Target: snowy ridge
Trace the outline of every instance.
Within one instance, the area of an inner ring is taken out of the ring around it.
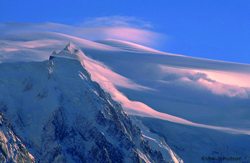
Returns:
[[[90,75],[84,67],[82,61],[76,54],[84,54],[79,50],[77,53],[72,44],[68,44],[62,51],[57,54],[53,54],[49,61],[24,63],[6,63],[0,65],[0,88],[1,92],[0,97],[1,102],[0,109],[8,120],[12,126],[14,131],[25,145],[36,161],[49,162],[130,162],[182,162],[182,160],[177,161],[172,159],[171,153],[162,155],[157,146],[151,147],[149,142],[145,140],[139,128],[135,126],[119,104],[112,99],[109,94],[105,93],[101,88],[98,83],[92,81]]]

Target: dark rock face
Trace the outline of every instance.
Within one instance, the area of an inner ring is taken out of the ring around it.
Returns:
[[[14,133],[12,130],[10,125],[7,119],[4,118],[3,113],[0,113],[0,161],[1,163],[8,162],[17,162],[34,163],[35,161],[34,157],[30,154],[24,145],[21,141]]]
[[[38,158],[44,162],[80,162],[97,163],[101,162],[105,163],[128,162],[145,162],[139,157],[137,143],[142,152],[145,153],[152,162],[166,162],[163,158],[162,154],[157,150],[153,152],[148,142],[144,140],[138,127],[134,126],[128,116],[123,111],[119,104],[116,103],[117,108],[113,107],[107,101],[105,110],[94,110],[94,117],[87,117],[83,115],[76,116],[73,120],[75,122],[75,126],[70,125],[66,114],[65,113],[66,108],[60,107],[56,110],[54,115],[50,119],[50,120],[44,127],[42,157]],[[112,99],[102,91],[103,95],[103,99],[107,99],[115,103]]]
[[[78,60],[72,60],[63,58],[51,57],[49,61],[38,63],[20,63],[18,69],[14,68],[13,72],[22,74],[22,66],[29,66],[25,70],[26,75],[22,76],[21,84],[15,85],[19,79],[9,73],[13,82],[7,87],[3,86],[1,90],[8,91],[10,87],[15,89],[18,93],[4,96],[0,94],[0,109],[10,121],[10,125],[7,120],[1,120],[1,139],[0,162],[24,162],[63,163],[69,162],[100,163],[145,162],[145,157],[151,162],[166,162],[163,158],[161,152],[152,149],[149,143],[143,137],[139,128],[135,126],[119,104],[112,99],[108,93],[104,92],[98,83],[92,81],[90,75]],[[38,75],[31,76],[34,70]],[[15,155],[12,156],[9,151],[14,151]],[[9,127],[13,125],[13,131]],[[16,148],[9,148],[14,145]]]
[[[32,89],[32,84],[29,78],[25,78],[23,81],[23,90],[24,92],[29,91]]]

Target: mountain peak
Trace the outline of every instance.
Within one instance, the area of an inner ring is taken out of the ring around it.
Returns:
[[[63,50],[58,53],[54,52],[52,54],[49,59],[51,60],[52,59],[56,57],[66,58],[70,59],[74,59],[79,60],[79,53],[80,49],[79,51],[69,40],[69,42],[63,49]]]
[[[70,41],[69,42],[65,47],[63,50],[72,52],[72,48],[73,49],[71,44]]]
[[[131,120],[123,110],[122,106],[113,100],[111,96],[102,89],[100,85],[92,80],[90,75],[86,69],[77,62],[82,60],[85,54],[78,50],[69,43],[64,50],[58,53],[53,53],[50,57],[58,57],[51,61],[38,62],[32,63],[19,63],[19,68],[17,69],[16,63],[6,64],[0,65],[0,68],[7,71],[0,71],[1,80],[0,109],[0,114],[6,115],[6,126],[1,125],[1,116],[0,117],[0,137],[13,133],[13,138],[6,137],[6,141],[1,138],[0,157],[0,161],[5,155],[3,162],[19,162],[23,158],[24,162],[81,162],[91,163],[94,162],[155,162],[162,163],[173,160],[171,156],[172,152],[164,155],[157,149],[150,145],[148,141],[143,137],[142,132]],[[17,152],[21,159],[12,161],[16,155],[9,157],[11,153]],[[17,92],[11,95],[9,88]],[[11,147],[8,154],[7,150],[9,144]],[[14,143],[14,139],[19,140]],[[70,48],[73,52],[68,51]],[[15,133],[10,130],[12,128]]]

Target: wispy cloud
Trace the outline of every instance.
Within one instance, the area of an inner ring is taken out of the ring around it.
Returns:
[[[153,26],[150,22],[141,20],[134,17],[124,16],[111,16],[109,17],[103,17],[87,18],[85,22],[81,24],[81,26],[88,27],[121,27],[138,28],[153,28]]]
[[[246,85],[243,83],[238,82],[238,86],[233,80],[230,84],[230,81],[225,83],[224,80],[221,80],[221,76],[210,76],[210,74],[206,71],[192,69],[188,69],[176,68],[164,66],[160,66],[161,69],[158,73],[159,79],[166,82],[171,83],[171,82],[176,83],[180,82],[178,83],[181,85],[186,85],[184,86],[200,89],[204,89],[209,91],[214,94],[221,95],[225,95],[231,97],[235,97],[248,98],[249,96],[248,88],[250,85]],[[249,78],[249,75],[244,75],[243,73],[243,76],[239,76],[239,80],[243,80]],[[232,73],[226,77],[230,79],[230,75],[235,77],[235,73]],[[223,72],[219,73],[223,75]],[[160,71],[161,74],[159,74]]]

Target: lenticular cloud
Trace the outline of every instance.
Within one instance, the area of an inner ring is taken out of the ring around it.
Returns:
[[[124,26],[108,26],[78,27],[60,24],[54,23],[7,23],[3,24],[0,24],[0,26],[1,30],[0,35],[13,34],[35,31],[44,32],[52,32],[61,33],[82,38],[89,40],[110,39],[116,39],[129,41],[142,44],[149,46],[154,46],[157,42],[161,40],[163,35],[157,33],[142,29],[133,28],[128,25]]]

